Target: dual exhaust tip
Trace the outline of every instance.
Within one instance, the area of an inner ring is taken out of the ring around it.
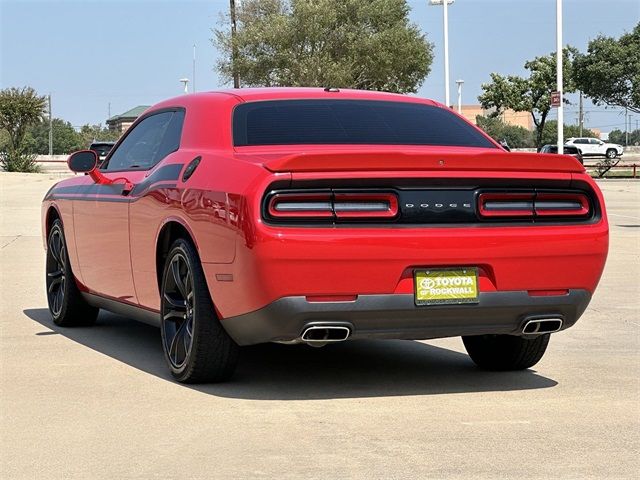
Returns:
[[[319,347],[331,343],[341,342],[347,340],[351,334],[351,329],[343,325],[313,325],[305,328],[301,336],[301,340],[309,345]],[[526,322],[522,330],[522,335],[540,335],[554,333],[560,331],[563,325],[563,318],[536,318]]]
[[[561,330],[564,321],[560,318],[540,318],[536,319],[533,319],[526,322],[521,332],[525,335],[539,335],[557,332]]]

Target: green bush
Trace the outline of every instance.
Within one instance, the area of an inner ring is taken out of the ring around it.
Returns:
[[[0,167],[7,172],[21,172],[36,173],[40,172],[40,167],[36,162],[37,154],[28,153],[23,149],[11,150],[10,150],[0,152]]]

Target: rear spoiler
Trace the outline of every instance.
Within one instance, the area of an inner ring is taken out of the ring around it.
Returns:
[[[363,152],[330,150],[325,152],[306,152],[261,158],[264,167],[273,172],[372,171],[435,171],[439,170],[458,171],[503,171],[584,173],[584,167],[574,158],[566,155],[506,152],[497,149],[493,151],[484,150],[480,153],[454,151],[450,153],[438,152],[376,151]]]

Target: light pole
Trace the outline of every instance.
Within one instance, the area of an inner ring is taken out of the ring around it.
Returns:
[[[464,80],[460,79],[456,81],[457,86],[458,102],[457,100],[458,108],[458,113],[461,114],[462,112],[462,89],[464,82]]]
[[[184,86],[184,93],[187,94],[188,94],[188,87],[189,79],[187,78],[182,78],[179,80]]]
[[[448,108],[450,105],[450,97],[449,74],[449,60],[448,37],[448,5],[454,3],[454,0],[429,0],[429,5],[443,5],[443,20],[444,42],[444,59],[445,81],[445,103]]]
[[[558,107],[557,130],[557,146],[558,154],[563,154],[563,124],[564,120],[563,103],[563,52],[562,29],[562,0],[556,0],[556,52],[557,56],[556,60],[557,80],[557,90],[559,93],[560,102]]]

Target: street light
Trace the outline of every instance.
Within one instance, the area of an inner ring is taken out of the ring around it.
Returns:
[[[449,63],[448,40],[448,5],[453,4],[455,0],[429,0],[429,4],[434,6],[443,5],[443,20],[444,42],[444,59],[445,81],[445,103],[448,108],[450,105],[449,72]]]
[[[458,98],[458,113],[461,114],[462,112],[462,89],[464,82],[464,80],[461,79],[457,80],[456,79]]]
[[[178,80],[180,81],[179,82],[183,83],[184,87],[184,93],[187,94],[188,94],[188,87],[189,79],[187,78],[182,78]]]

